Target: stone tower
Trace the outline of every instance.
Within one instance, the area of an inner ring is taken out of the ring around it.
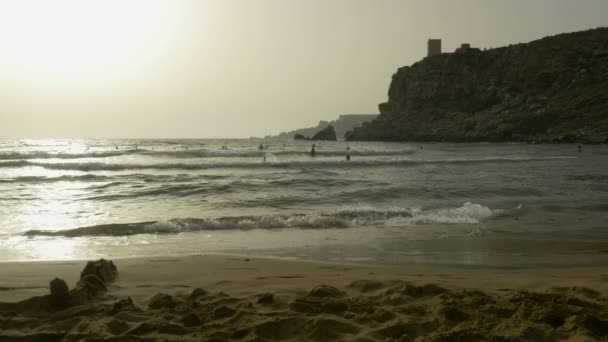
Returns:
[[[441,39],[429,39],[428,42],[428,50],[427,55],[428,57],[436,55],[441,54]]]

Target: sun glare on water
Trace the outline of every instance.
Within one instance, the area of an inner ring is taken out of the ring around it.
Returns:
[[[0,70],[11,70],[11,77],[16,81],[34,83],[38,86],[45,86],[50,84],[54,87],[68,83],[81,83],[89,81],[112,80],[120,79],[142,67],[152,63],[157,63],[163,53],[167,53],[176,25],[179,7],[170,1],[140,0],[121,1],[117,0],[92,1],[66,0],[43,1],[25,0],[13,1],[0,0],[0,42],[2,42],[2,53],[0,57]]]

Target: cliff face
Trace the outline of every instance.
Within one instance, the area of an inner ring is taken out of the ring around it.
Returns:
[[[557,35],[532,42],[484,51],[470,49],[460,53],[443,54],[427,58],[409,67],[402,67],[393,75],[388,94],[388,101],[379,105],[380,113],[377,119],[347,133],[346,140],[458,141],[515,141],[608,143],[608,27],[587,31]]]

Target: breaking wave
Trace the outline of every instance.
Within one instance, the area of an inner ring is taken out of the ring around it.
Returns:
[[[106,181],[112,178],[111,177],[100,175],[87,174],[83,175],[64,175],[55,177],[33,176],[24,176],[7,179],[0,179],[0,183],[10,183],[14,182],[19,183],[39,183],[66,182],[76,181],[83,182],[89,182]]]
[[[442,224],[475,224],[504,213],[502,209],[491,209],[483,205],[471,203],[466,203],[458,208],[445,208],[425,210],[417,208],[400,208],[385,210],[380,210],[370,207],[356,207],[344,208],[331,213],[256,216],[237,216],[203,219],[194,218],[176,219],[165,221],[154,221],[126,224],[111,224],[56,231],[31,230],[24,233],[25,236],[57,236],[74,237],[97,236],[124,236],[140,234],[175,234],[185,232],[240,229],[240,230],[297,228],[312,229],[360,227],[367,226],[406,226],[437,223]]]
[[[71,159],[94,158],[102,158],[135,155],[152,156],[174,158],[198,158],[221,157],[258,157],[265,153],[269,153],[279,156],[296,156],[300,155],[304,156],[309,154],[309,150],[285,150],[279,151],[265,150],[261,151],[257,150],[164,150],[135,149],[121,150],[75,153],[52,153],[40,151],[30,152],[0,152],[0,160],[20,160],[43,159]],[[416,150],[397,150],[393,151],[379,150],[367,150],[359,151],[353,150],[348,152],[353,156],[401,156],[415,154]],[[315,151],[318,156],[344,156],[346,151],[340,150],[326,150],[324,151]]]
[[[92,158],[99,158],[120,156],[122,155],[131,154],[134,152],[126,151],[103,151],[99,152],[79,153],[53,153],[37,151],[38,152],[0,152],[0,160],[17,160],[40,159],[69,159]]]
[[[355,167],[367,167],[393,165],[400,166],[434,164],[469,164],[530,162],[578,158],[571,156],[556,156],[554,157],[495,157],[471,159],[446,159],[424,160],[399,159],[383,160],[375,160],[365,159],[348,161],[344,160],[322,160],[290,161],[275,161],[263,162],[259,160],[231,162],[180,163],[152,163],[148,164],[122,163],[49,163],[24,160],[6,161],[0,162],[0,168],[41,167],[46,169],[59,170],[88,171],[111,171],[134,170],[194,170],[216,168],[265,168],[298,167],[338,167],[342,166]]]

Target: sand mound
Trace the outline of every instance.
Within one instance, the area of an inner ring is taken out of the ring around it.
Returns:
[[[608,340],[608,296],[589,288],[556,288],[542,293],[508,290],[497,296],[478,291],[451,290],[431,284],[419,285],[397,280],[384,282],[372,280],[357,281],[342,289],[322,284],[306,292],[280,293],[261,293],[244,297],[234,297],[222,292],[216,293],[197,288],[188,293],[177,295],[162,293],[150,297],[145,308],[136,306],[129,298],[111,302],[95,301],[104,298],[99,292],[106,283],[115,279],[117,272],[104,273],[101,269],[111,270],[110,261],[87,267],[89,271],[82,273],[79,289],[90,289],[96,296],[61,308],[52,305],[26,306],[22,303],[0,304],[0,341],[269,341],[507,341]],[[51,284],[51,293],[58,298],[71,298],[75,290],[68,291],[62,282],[54,280]]]
[[[83,305],[104,295],[107,291],[107,284],[113,281],[117,277],[118,271],[112,261],[108,261],[104,259],[92,262],[88,262],[80,277],[74,289],[69,290],[68,286],[64,280],[56,278],[49,282],[50,295],[33,297],[17,303],[0,303],[0,312],[5,311],[42,313],[40,312],[53,312],[79,305]]]

